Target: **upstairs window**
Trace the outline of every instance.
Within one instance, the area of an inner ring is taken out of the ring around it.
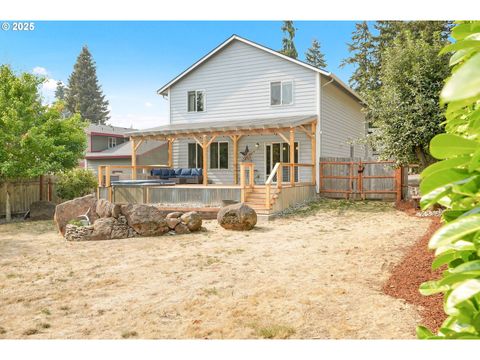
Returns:
[[[108,147],[109,149],[115,147],[117,144],[117,139],[114,137],[109,137],[108,140]]]
[[[194,91],[188,91],[187,95],[188,99],[187,98],[188,106],[188,112],[201,112],[205,111],[205,95],[204,91],[201,91],[198,90]]]
[[[270,90],[271,102],[270,102],[272,106],[284,105],[288,105],[293,103],[293,81],[279,81],[275,82],[270,82]]]
[[[228,169],[228,142],[212,142],[210,146],[210,169]]]

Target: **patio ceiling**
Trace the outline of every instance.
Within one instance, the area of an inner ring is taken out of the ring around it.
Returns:
[[[312,123],[317,121],[317,115],[302,115],[296,116],[265,118],[261,118],[237,121],[226,121],[183,123],[166,125],[148,129],[129,132],[127,135],[133,138],[142,139],[149,138],[161,140],[167,140],[171,138],[191,137],[197,135],[214,135],[219,136],[226,135],[249,135],[267,133],[275,133],[281,131],[285,131],[289,129]]]

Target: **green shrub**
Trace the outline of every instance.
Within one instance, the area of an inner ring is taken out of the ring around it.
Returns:
[[[452,67],[452,75],[447,81],[441,93],[441,101],[447,105],[446,113],[445,134],[440,134],[433,138],[430,144],[430,153],[440,161],[423,170],[420,189],[423,194],[421,205],[424,210],[437,202],[447,209],[441,217],[445,223],[430,239],[429,248],[435,250],[435,258],[431,268],[444,268],[441,279],[424,283],[420,286],[420,292],[425,295],[444,293],[444,311],[448,316],[436,335],[421,325],[417,330],[418,338],[463,339],[480,338],[480,147],[480,21],[474,22],[459,22],[452,31],[452,37],[457,41],[446,47],[443,52],[454,52],[449,62]]]
[[[70,200],[74,198],[84,196],[93,193],[98,185],[97,180],[93,173],[89,170],[77,168],[71,170],[59,173],[57,178],[56,189],[57,193],[59,197],[65,200]]]

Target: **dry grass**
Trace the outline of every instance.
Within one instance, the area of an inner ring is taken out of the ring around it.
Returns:
[[[423,234],[429,224],[428,220],[409,217],[382,203],[351,203],[343,201],[321,201],[306,205],[295,213],[268,223],[261,223],[251,232],[229,232],[219,227],[214,220],[206,222],[207,232],[175,236],[75,243],[65,241],[55,232],[51,222],[29,222],[0,225],[0,338],[395,338],[414,337],[414,328],[419,320],[417,308],[382,294],[381,287],[394,263],[398,262],[404,250]]]

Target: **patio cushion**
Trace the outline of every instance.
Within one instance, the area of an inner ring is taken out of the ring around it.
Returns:
[[[192,168],[191,171],[191,175],[194,176],[202,176],[202,169],[200,168]]]
[[[172,169],[174,173],[174,176],[179,176],[181,174],[182,168],[178,168],[176,169]]]
[[[187,168],[183,168],[182,167],[180,176],[190,176],[191,174],[191,170],[193,169]]]

